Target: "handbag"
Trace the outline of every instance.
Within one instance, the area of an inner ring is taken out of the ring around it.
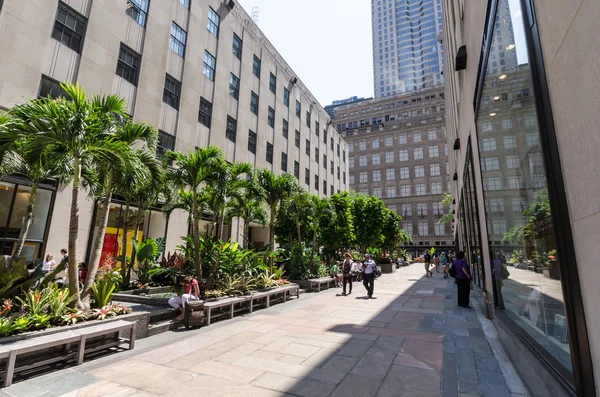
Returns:
[[[504,279],[508,279],[509,275],[510,277],[510,272],[508,270],[505,265],[502,265],[501,270],[501,278]]]
[[[378,267],[375,264],[374,269],[374,275],[376,278],[381,276],[382,274]]]

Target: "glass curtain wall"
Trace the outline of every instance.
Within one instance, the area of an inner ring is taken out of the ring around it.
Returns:
[[[515,0],[499,0],[489,55],[485,69],[485,79],[477,116],[478,139],[489,241],[491,265],[496,308],[517,328],[569,374],[572,368],[563,293],[561,285],[553,216],[550,206],[545,161],[539,137],[545,132],[539,130],[527,45],[524,32],[522,2]]]

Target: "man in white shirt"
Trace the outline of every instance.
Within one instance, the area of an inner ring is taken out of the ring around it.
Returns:
[[[372,298],[373,294],[374,286],[376,263],[371,259],[370,254],[365,254],[365,260],[363,263],[363,284],[367,290],[368,298]]]
[[[360,265],[359,267],[360,262],[358,261],[356,261],[352,263],[352,271],[353,279],[356,281],[362,281],[362,271]]]

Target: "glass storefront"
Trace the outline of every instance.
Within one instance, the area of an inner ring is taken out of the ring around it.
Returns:
[[[516,328],[534,342],[568,372],[572,372],[572,366],[564,302],[564,292],[561,285],[557,245],[549,196],[544,154],[540,137],[546,132],[540,131],[526,37],[521,2],[516,0],[499,0],[487,63],[485,67],[485,78],[476,121],[488,237],[491,257],[481,259],[490,260],[496,308],[513,323]]]
[[[14,249],[21,230],[23,219],[25,217],[31,188],[25,179],[21,184],[18,179],[14,180],[9,181],[0,181],[0,255],[11,255]],[[22,253],[29,261],[40,258],[43,250],[43,245],[54,194],[53,186],[45,185],[38,188],[33,209],[33,219],[28,231]]]

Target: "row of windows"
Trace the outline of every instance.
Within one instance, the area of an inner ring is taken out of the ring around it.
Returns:
[[[414,148],[413,151],[413,160],[420,160],[424,159],[424,148]],[[429,158],[436,158],[440,156],[439,150],[437,145],[435,146],[429,146],[428,151]],[[400,150],[398,153],[398,161],[409,161],[409,150]],[[392,163],[396,161],[394,152],[385,152],[385,163]],[[376,165],[381,163],[381,154],[377,153],[371,155],[371,164]],[[359,160],[359,166],[367,166],[367,155],[358,156]],[[355,158],[351,156],[349,159],[349,164],[352,169],[355,165]],[[447,157],[447,152],[445,154]]]
[[[411,177],[410,167],[400,167],[397,174],[395,168],[389,168],[385,170],[385,179],[388,181],[394,181],[399,178],[400,179],[410,179]],[[419,165],[421,166],[415,166],[412,174],[414,178],[425,178],[425,166]],[[433,177],[441,175],[440,170],[440,164],[430,164],[429,169],[429,176]],[[374,170],[371,172],[372,178],[372,182],[378,182],[382,180],[382,170]],[[366,172],[360,172],[365,174],[364,181],[363,183],[369,182],[366,179]]]
[[[523,115],[523,127],[533,127],[537,126],[537,121],[535,115],[532,114],[528,115]],[[480,123],[480,132],[492,132],[494,129],[494,122],[490,120]],[[513,118],[506,118],[501,120],[500,124],[501,124],[502,129],[509,129],[513,128]]]
[[[412,134],[399,134],[397,138],[397,144],[408,144],[408,139]],[[385,147],[389,147],[394,146],[394,136],[388,136],[383,138],[383,142]],[[413,132],[412,135],[412,142],[415,143],[422,142],[423,136],[421,132]],[[435,130],[431,130],[427,132],[427,140],[438,140],[438,132]],[[380,147],[381,138],[372,138],[371,141],[371,148],[375,149]],[[367,150],[367,141],[362,139],[359,143],[359,150]],[[354,144],[349,144],[349,150],[353,152]],[[445,133],[442,134],[445,136]]]
[[[430,236],[428,223],[424,222],[419,222],[417,226],[418,226],[418,236],[425,237]],[[445,232],[445,225],[441,224],[434,224],[434,236],[443,236],[449,234]],[[401,226],[409,235],[414,235],[413,231],[413,227],[412,223],[405,223]],[[422,241],[418,244],[422,245]]]
[[[371,188],[371,194],[379,198],[386,198],[409,197],[411,196],[411,185],[401,185],[399,191],[396,186],[389,186],[385,187],[385,196],[382,195],[384,191],[382,187],[375,187]],[[441,182],[431,183],[429,194],[436,195],[442,194],[442,189]],[[423,196],[427,194],[426,185],[424,184],[415,184],[415,196]],[[369,189],[364,188],[360,188],[359,192]],[[351,179],[350,183],[352,186],[352,174],[350,178]]]

